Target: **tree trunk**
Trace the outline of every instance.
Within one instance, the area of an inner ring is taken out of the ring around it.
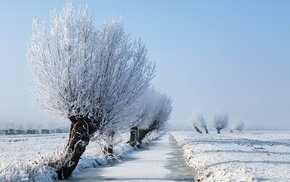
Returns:
[[[65,150],[64,157],[60,160],[62,161],[58,161],[54,164],[58,167],[57,173],[59,179],[66,179],[71,176],[71,175],[73,171],[77,165],[90,140],[90,134],[95,131],[96,131],[96,127],[94,130],[89,126],[91,121],[88,118],[84,117],[80,117],[72,116],[69,118],[71,121],[71,125],[70,129],[69,140]]]
[[[209,134],[207,127],[205,127],[206,134]]]
[[[154,120],[147,129],[144,129],[138,128],[137,139],[137,147],[140,148],[142,143],[142,141],[148,133],[153,131],[154,130],[160,129],[159,128],[158,121],[156,120]]]
[[[220,134],[221,128],[217,128],[217,134]]]
[[[132,146],[136,146],[138,142],[137,141],[137,136],[138,128],[136,127],[132,127],[130,130],[130,135],[129,142],[128,143]]]
[[[203,134],[202,132],[198,127],[194,126],[195,129],[198,133]]]
[[[142,141],[149,132],[149,130],[143,129],[138,128],[137,141],[138,142],[137,147],[140,148],[142,143]]]

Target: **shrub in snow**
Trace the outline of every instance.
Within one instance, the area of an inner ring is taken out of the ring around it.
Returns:
[[[30,181],[41,182],[52,182],[56,180],[57,180],[57,174],[54,168],[53,168],[49,166],[39,166],[31,170],[30,177]]]
[[[228,127],[228,122],[229,118],[228,114],[224,113],[216,113],[215,115],[214,113],[213,120],[213,126],[217,131],[218,134],[220,134],[220,131],[223,129]]]
[[[19,166],[15,166],[14,163],[13,165],[11,160],[10,164],[0,163],[0,182],[19,181],[21,180],[21,174]],[[28,176],[27,172],[25,175]]]
[[[3,163],[0,167],[0,182],[13,182],[24,181],[45,182],[52,182],[56,180],[57,180],[57,175],[55,169],[49,166],[42,164],[35,164],[37,163],[29,164],[24,164],[20,163],[18,164],[13,164],[13,165],[2,168]]]

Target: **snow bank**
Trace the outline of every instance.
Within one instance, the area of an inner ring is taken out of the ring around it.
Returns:
[[[45,165],[50,161],[52,161],[60,155],[64,149],[68,140],[68,133],[64,134],[40,135],[0,135],[0,150],[1,154],[0,167],[0,182],[16,182],[20,181],[51,182],[57,180],[57,174],[55,173],[55,169]],[[99,141],[92,141],[88,146],[79,163],[74,172],[74,174],[79,173],[87,168],[91,168],[106,164],[124,157],[135,149],[125,143],[129,137],[128,134],[123,134],[114,146],[114,159],[108,159],[103,155]],[[155,133],[153,132],[144,138],[144,144],[159,137],[161,133]]]
[[[290,177],[288,174],[290,170],[290,134],[286,132],[252,132],[220,134],[221,135],[215,134],[203,135],[192,132],[170,132],[172,134],[184,151],[184,156],[188,164],[194,168],[197,173],[196,180],[199,181],[290,181]]]

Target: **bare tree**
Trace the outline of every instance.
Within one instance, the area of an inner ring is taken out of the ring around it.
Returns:
[[[228,120],[229,120],[228,114],[224,113],[216,113],[218,114],[214,114],[213,119],[213,126],[217,131],[218,134],[220,134],[220,131],[225,128],[227,128],[228,124]]]
[[[147,58],[147,50],[144,44],[140,41],[132,40],[131,36],[125,33],[123,29],[123,23],[114,19],[105,22],[101,29],[97,29],[94,23],[94,18],[93,13],[86,8],[82,8],[74,9],[71,1],[68,1],[61,12],[52,12],[51,17],[50,30],[47,30],[48,27],[43,19],[42,23],[37,19],[33,19],[33,25],[32,36],[28,46],[28,63],[31,74],[32,81],[32,94],[34,102],[40,109],[60,118],[69,118],[71,125],[69,139],[67,146],[62,158],[51,165],[57,168],[58,175],[59,179],[65,179],[69,177],[77,165],[90,140],[91,136],[97,131],[100,133],[106,133],[116,130],[121,130],[130,124],[130,120],[126,119],[134,112],[131,106],[149,87],[150,82],[154,75],[155,71],[155,65],[149,62]]]
[[[198,133],[202,133],[202,131],[198,128],[203,128],[205,131],[207,135],[208,133],[208,131],[206,122],[203,117],[202,114],[198,113],[200,114],[195,114],[191,117],[190,121],[192,125]]]
[[[238,122],[234,122],[231,127],[231,132],[238,131],[242,131],[244,128],[244,122],[242,121],[236,121]]]

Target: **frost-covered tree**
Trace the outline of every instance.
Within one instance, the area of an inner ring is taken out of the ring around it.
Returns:
[[[136,114],[130,130],[130,138],[128,142],[130,145],[139,147],[142,141],[146,135],[154,130],[162,131],[166,129],[168,120],[170,116],[172,109],[171,105],[172,101],[170,97],[157,91],[153,89],[151,89],[141,98],[136,106]]]
[[[231,132],[238,131],[242,131],[244,128],[244,122],[242,121],[236,121],[238,122],[234,122],[231,126]]]
[[[207,135],[208,133],[207,124],[203,116],[201,115],[203,114],[198,113],[200,114],[195,114],[191,117],[190,121],[192,125],[198,133],[202,133],[202,131],[198,128],[203,128],[205,131]]]
[[[131,105],[147,90],[155,72],[155,66],[147,60],[147,47],[139,40],[133,40],[129,34],[125,33],[122,22],[114,19],[105,22],[102,28],[98,29],[95,25],[93,13],[86,8],[81,8],[75,9],[70,1],[68,1],[61,12],[52,11],[50,25],[47,25],[45,20],[40,21],[36,17],[33,21],[33,27],[31,39],[28,45],[28,63],[32,79],[32,96],[35,104],[42,110],[60,118],[69,119],[71,124],[69,139],[66,149],[62,158],[53,164],[57,168],[58,178],[63,179],[68,178],[78,163],[80,158],[89,142],[92,135],[97,131],[100,133],[107,133],[113,130],[122,130],[130,125]]]
[[[130,137],[128,143],[132,146],[137,146],[139,147],[140,145],[138,141],[138,137],[139,129],[140,127],[144,127],[143,128],[148,126],[150,122],[150,116],[152,115],[154,106],[156,103],[154,100],[155,91],[151,90],[145,93],[138,101],[135,108],[136,108],[136,113],[134,118],[132,118],[134,121],[130,129]]]
[[[148,106],[147,109],[143,110],[143,113],[140,114],[144,116],[140,118],[138,125],[138,131],[137,140],[140,145],[142,141],[147,134],[155,130],[160,131],[162,131],[166,129],[168,125],[168,121],[170,117],[170,115],[172,111],[172,101],[170,97],[165,94],[163,94],[154,90],[152,90],[150,94],[150,101],[148,98],[147,103]],[[144,113],[148,112],[148,114],[147,115]]]
[[[220,134],[220,130],[225,129],[223,128],[227,128],[228,124],[229,117],[228,114],[224,113],[216,113],[215,115],[214,113],[213,120],[213,126],[217,131],[218,134]]]

